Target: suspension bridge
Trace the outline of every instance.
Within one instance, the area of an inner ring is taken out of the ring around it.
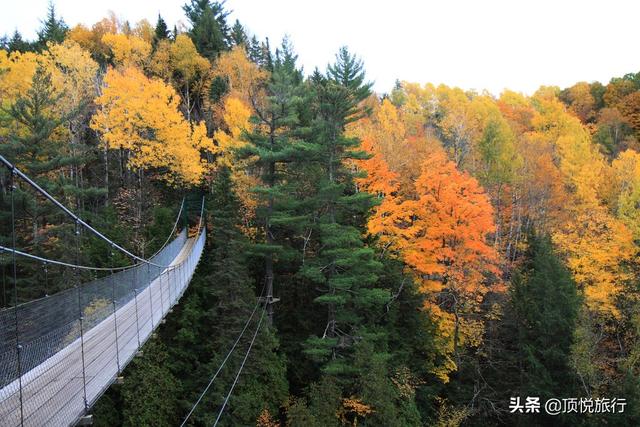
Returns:
[[[143,345],[181,297],[188,286],[203,252],[207,232],[203,224],[204,198],[196,232],[189,236],[186,229],[176,232],[184,204],[184,198],[172,232],[160,251],[147,259],[135,255],[105,236],[75,214],[0,155],[0,163],[11,172],[12,247],[0,246],[0,251],[12,256],[15,306],[0,310],[0,426],[60,426],[73,425],[85,419],[91,407],[113,382],[118,380],[123,369],[140,352]],[[75,222],[75,236],[83,232],[91,233],[131,259],[133,264],[124,268],[96,268],[38,257],[16,249],[14,193],[18,178],[60,209]],[[16,260],[19,256],[43,263],[44,267],[56,265],[72,270],[76,283],[72,288],[18,305],[16,285]],[[103,273],[102,277],[83,283],[79,279],[83,270]]]

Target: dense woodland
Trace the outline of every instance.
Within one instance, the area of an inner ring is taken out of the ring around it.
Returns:
[[[192,0],[184,6],[188,26],[170,29],[162,18],[130,24],[111,15],[92,25],[69,28],[51,6],[35,41],[27,41],[17,32],[2,39],[0,54],[0,153],[99,229],[138,254],[153,254],[169,233],[183,193],[190,201],[206,195],[207,248],[189,289],[157,334],[124,372],[124,384],[112,386],[92,410],[98,426],[178,426],[221,363],[260,296],[280,299],[267,307],[266,317],[220,425],[275,426],[640,425],[640,266],[637,262],[640,238],[640,74],[629,74],[604,84],[580,82],[569,88],[542,87],[530,97],[506,90],[499,97],[457,88],[399,81],[386,95],[373,93],[362,62],[344,47],[324,70],[301,70],[291,39],[275,46],[229,21],[225,3]],[[11,196],[11,175],[0,171],[0,245],[12,246],[10,197],[15,196],[17,248],[60,260],[75,260],[73,225],[46,201],[18,182]],[[509,414],[510,396],[626,398],[625,414],[571,414],[552,418],[543,414]],[[18,259],[18,304],[69,287],[68,272]],[[253,335],[247,333],[189,421],[190,425],[212,425]],[[125,265],[130,262],[89,236],[80,236],[81,262],[98,266]],[[2,262],[2,306],[15,305],[11,258],[4,254]]]

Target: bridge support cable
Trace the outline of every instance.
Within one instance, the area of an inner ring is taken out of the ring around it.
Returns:
[[[266,304],[263,308],[258,324],[256,328],[253,336],[246,353],[236,375],[229,391],[226,396],[222,406],[220,410],[214,423],[213,427],[217,426],[224,411],[228,402],[237,383],[239,379],[241,373],[244,367],[249,356],[261,326],[266,310]]]
[[[12,172],[12,177],[17,176],[19,177],[66,214],[70,217],[77,223],[81,225],[99,238],[110,244],[114,248],[134,259],[142,263],[150,263],[160,268],[166,268],[168,265],[159,265],[151,262],[132,253],[123,247],[114,242],[110,239],[94,228],[60,202],[5,158],[4,156],[0,155],[0,162]]]
[[[77,263],[73,264],[46,258],[34,255],[11,248],[0,245],[0,252],[5,252],[14,253],[18,256],[42,262],[45,275],[45,285],[48,289],[48,273],[50,265],[56,265],[66,267],[92,271],[96,272],[101,271],[107,272],[112,274],[117,271],[129,270],[142,265],[144,263],[135,263],[130,265],[117,267],[98,267],[81,265]],[[180,219],[184,204],[184,197],[183,199],[177,217],[172,230],[167,239],[161,247],[150,259],[156,258],[167,246],[170,242],[177,228],[178,223]],[[114,247],[111,245],[111,251],[109,255],[109,259],[112,259],[114,255],[113,251]]]
[[[229,358],[236,348],[243,336],[255,314],[260,304],[263,295],[265,287],[263,286],[260,296],[249,317],[245,323],[240,333],[220,365],[191,409],[184,419],[180,427],[184,426],[199,404],[224,367]]]

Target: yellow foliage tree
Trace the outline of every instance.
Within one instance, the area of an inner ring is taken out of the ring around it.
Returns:
[[[632,233],[636,241],[640,241],[640,211],[637,206],[640,206],[640,154],[633,150],[626,150],[620,154],[612,163],[613,176],[615,183],[616,196],[614,200],[617,216],[622,220]]]
[[[173,70],[171,54],[171,40],[165,39],[158,40],[158,42],[152,56],[149,61],[148,65],[148,69],[151,74],[160,78],[166,81],[170,81],[173,77]]]
[[[152,43],[155,31],[154,27],[151,25],[147,19],[143,19],[138,21],[132,31],[132,34],[150,44]]]
[[[181,94],[184,110],[189,121],[197,101],[203,97],[208,80],[208,76],[211,66],[208,60],[199,55],[190,37],[185,34],[179,34],[174,42],[163,40],[159,43],[149,65],[151,71],[165,80],[171,81]]]
[[[617,316],[619,314],[615,304],[615,300],[631,276],[624,268],[625,263],[631,261],[637,251],[633,243],[632,235],[623,222],[613,217],[601,206],[595,206],[588,209],[582,209],[578,208],[571,210],[572,220],[568,221],[557,229],[552,236],[555,243],[566,253],[567,265],[573,273],[575,280],[584,291],[587,305],[593,310],[601,314]]]
[[[472,151],[479,138],[482,125],[475,104],[465,92],[458,88],[452,88],[442,85],[437,88],[439,103],[439,107],[443,113],[438,123],[444,138],[444,144],[449,151],[452,159],[458,167],[463,167],[467,158]]]
[[[257,205],[257,201],[251,189],[258,185],[258,181],[256,177],[249,174],[246,167],[252,159],[242,161],[235,158],[235,150],[243,146],[245,142],[242,137],[243,133],[250,130],[252,126],[249,119],[253,111],[240,99],[233,97],[225,97],[223,115],[224,127],[215,131],[214,139],[217,144],[216,149],[217,154],[215,166],[225,166],[230,168],[232,177],[236,190],[245,210],[245,223],[253,214]]]
[[[71,29],[67,34],[67,38],[76,42],[84,49],[88,51],[97,60],[105,62],[110,56],[111,49],[102,40],[103,36],[108,33],[113,34],[117,34],[122,26],[114,13],[110,12],[107,16],[93,25],[91,30],[80,24]]]
[[[101,40],[110,50],[110,55],[113,62],[116,66],[128,67],[133,66],[143,66],[147,61],[151,52],[151,44],[136,36],[131,35],[107,33],[103,35]]]
[[[16,121],[2,120],[6,115],[9,108],[20,97],[26,93],[31,86],[32,80],[40,61],[39,55],[30,52],[22,53],[16,51],[9,54],[4,50],[0,50],[0,122],[3,122],[3,126],[0,126],[0,137],[3,137],[12,132],[18,132]]]
[[[128,152],[129,168],[158,169],[167,172],[158,174],[159,179],[165,180],[170,184],[197,184],[206,170],[200,154],[201,150],[214,151],[213,142],[206,135],[206,129],[203,123],[192,125],[184,119],[178,109],[180,98],[172,87],[156,79],[149,79],[138,69],[130,67],[121,71],[110,69],[105,76],[105,86],[100,97],[95,100],[100,110],[92,117],[91,127],[102,135],[102,140],[108,149],[122,149]]]
[[[3,72],[0,75],[0,100],[5,106],[26,92],[31,86],[32,79],[38,64],[38,55],[34,53],[30,52],[21,53],[17,51],[9,53],[4,50],[0,50],[0,68]]]
[[[595,108],[595,100],[592,94],[590,85],[586,82],[580,82],[567,89],[567,93],[566,95],[570,103],[570,109],[584,124],[595,118],[596,109]]]
[[[65,112],[76,110],[83,104],[89,103],[95,96],[98,65],[91,57],[89,53],[72,40],[67,40],[60,44],[49,43],[47,51],[43,53],[43,61],[47,70],[51,75],[54,87],[65,94],[65,102],[59,107]]]
[[[562,217],[558,217],[552,227],[552,237],[565,257],[578,285],[584,290],[587,304],[591,309],[602,314],[618,315],[614,302],[629,278],[625,265],[635,254],[632,234],[622,221],[614,217],[604,204],[607,191],[605,179],[609,174],[609,166],[591,139],[589,132],[576,116],[568,112],[563,104],[557,99],[558,89],[543,87],[531,98],[537,112],[532,119],[533,130],[529,135],[535,140],[550,142],[554,148],[554,157],[562,176],[566,192]]]
[[[89,53],[72,40],[67,39],[61,44],[48,43],[47,50],[43,53],[41,62],[51,77],[54,89],[63,96],[64,102],[60,102],[55,108],[60,117],[66,117],[64,139],[69,141],[64,145],[74,157],[87,148],[81,142],[81,136],[85,128],[90,111],[89,107],[91,102],[96,95],[97,89],[96,85],[98,69],[98,65],[91,57]],[[70,176],[79,179],[79,166],[72,163],[69,167]]]
[[[346,425],[356,427],[360,418],[364,419],[368,415],[375,412],[372,407],[362,402],[362,400],[353,396],[352,397],[342,399],[342,406],[336,415],[339,419],[342,425]]]
[[[211,76],[211,81],[218,79],[224,81],[227,86],[227,96],[232,96],[241,100],[247,105],[251,105],[251,95],[255,95],[259,87],[268,78],[268,73],[249,60],[245,51],[241,46],[236,46],[230,51],[222,53],[214,65]],[[217,114],[221,114],[222,109],[218,109]],[[219,101],[224,103],[224,100]]]
[[[249,119],[251,115],[251,111],[245,103],[234,97],[227,97],[224,101],[223,119],[227,131],[219,129],[214,132],[214,138],[218,145],[219,154],[218,159],[218,163],[229,167],[233,167],[233,151],[245,144],[241,137],[244,132],[250,129],[250,124]]]
[[[225,82],[227,90],[224,96],[216,102],[208,105],[214,120],[218,125],[218,129],[214,132],[214,139],[217,145],[217,155],[214,167],[221,165],[230,167],[236,190],[243,204],[245,211],[245,224],[253,216],[257,203],[251,189],[257,185],[257,178],[248,174],[246,166],[251,163],[251,159],[240,161],[234,159],[234,150],[245,144],[241,135],[246,131],[251,133],[253,125],[249,120],[254,111],[251,99],[260,99],[255,94],[259,92],[259,88],[267,78],[268,74],[248,59],[246,53],[242,47],[235,47],[231,51],[222,53],[216,62],[207,81],[209,85],[217,79]],[[203,89],[209,91],[210,87]]]
[[[438,142],[425,136],[420,131],[412,130],[404,124],[409,120],[404,109],[400,110],[386,99],[379,103],[375,102],[372,107],[372,114],[368,117],[360,120],[349,125],[348,130],[349,135],[357,137],[362,140],[366,140],[369,147],[364,150],[378,153],[388,167],[389,171],[394,174],[399,186],[397,190],[403,195],[411,194],[414,188],[413,183],[420,173],[420,166],[431,150],[440,145]],[[372,173],[376,173],[369,169],[365,169]]]

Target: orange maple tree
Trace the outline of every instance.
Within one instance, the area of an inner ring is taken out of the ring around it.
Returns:
[[[498,274],[496,252],[486,241],[487,234],[494,231],[493,210],[488,198],[476,179],[464,172],[460,172],[452,161],[448,160],[443,151],[438,151],[424,161],[421,174],[415,184],[417,199],[404,201],[399,207],[404,213],[403,235],[406,241],[402,250],[405,262],[417,272],[422,280],[421,290],[436,297],[431,301],[442,307],[450,306],[454,310],[458,310],[459,296],[475,299],[488,291],[485,278],[488,273]],[[448,299],[446,293],[456,298],[448,304],[442,304],[443,298]]]
[[[400,208],[406,216],[404,233],[406,244],[402,251],[405,263],[415,271],[420,279],[420,290],[428,296],[427,306],[441,322],[443,337],[448,338],[448,350],[458,358],[458,348],[464,344],[476,345],[480,343],[484,324],[472,313],[477,313],[484,296],[490,289],[491,281],[494,292],[503,290],[499,280],[488,280],[499,275],[497,251],[487,243],[487,235],[495,231],[492,206],[485,192],[476,179],[465,172],[460,172],[453,162],[449,160],[443,150],[438,150],[423,162],[421,173],[415,184],[417,198],[401,203]]]
[[[382,154],[376,140],[370,137],[364,137],[359,148],[370,156],[366,159],[354,161],[356,168],[364,174],[355,180],[359,191],[365,191],[376,196],[379,202],[373,209],[372,215],[370,215],[367,224],[368,233],[379,237],[379,242],[385,251],[391,249],[398,250],[398,235],[394,225],[401,211],[400,207],[401,199],[398,194],[400,186],[398,174],[390,169],[388,164]]]
[[[499,274],[497,251],[487,241],[488,235],[495,231],[492,206],[487,195],[476,179],[465,172],[459,171],[453,162],[449,160],[443,149],[437,149],[423,161],[420,175],[414,183],[415,191],[412,197],[402,198],[396,195],[397,185],[394,174],[389,170],[380,154],[375,152],[375,144],[365,139],[361,148],[373,154],[372,158],[360,162],[358,166],[367,171],[369,175],[359,181],[359,185],[366,190],[382,196],[383,200],[369,220],[368,227],[370,233],[378,235],[382,244],[395,250],[418,279],[421,292],[427,296],[426,306],[440,322],[445,354],[457,354],[458,348],[465,343],[474,345],[480,342],[483,327],[481,321],[471,319],[470,314],[477,312],[485,294],[490,290],[502,291],[503,287],[497,278]],[[452,360],[447,370],[456,369]]]

